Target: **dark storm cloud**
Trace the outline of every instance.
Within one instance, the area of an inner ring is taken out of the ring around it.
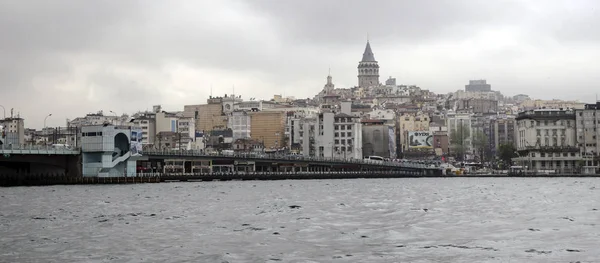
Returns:
[[[202,103],[211,91],[220,95],[236,86],[236,93],[246,96],[267,98],[275,93],[308,98],[320,90],[331,66],[336,87],[345,88],[356,84],[356,63],[360,59],[366,38],[369,33],[376,58],[380,61],[382,76],[396,76],[402,83],[419,85],[437,92],[459,90],[471,78],[488,78],[493,86],[508,94],[528,92],[535,96],[545,96],[549,92],[540,92],[542,86],[554,91],[570,83],[577,83],[579,89],[569,94],[589,94],[598,80],[600,52],[595,46],[600,38],[596,1],[530,1],[504,0],[500,1],[434,0],[412,1],[309,0],[201,1],[81,1],[73,0],[33,1],[0,1],[0,93],[0,105],[21,111],[30,126],[39,127],[46,112],[71,118],[102,109],[130,112],[162,103],[177,111],[185,103]],[[65,125],[57,116],[54,125]]]

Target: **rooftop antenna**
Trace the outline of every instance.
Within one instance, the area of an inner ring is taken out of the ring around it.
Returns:
[[[367,42],[369,42],[369,33],[367,31]]]

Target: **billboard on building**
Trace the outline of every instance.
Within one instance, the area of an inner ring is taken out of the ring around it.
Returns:
[[[132,128],[131,132],[130,143],[130,150],[133,156],[140,155],[142,154],[142,129],[138,129]]]
[[[422,148],[423,149],[429,149],[433,148],[433,136],[430,131],[409,131],[408,134],[408,144],[409,148],[414,149]]]

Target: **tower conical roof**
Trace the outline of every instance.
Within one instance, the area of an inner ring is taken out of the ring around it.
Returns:
[[[371,49],[371,47],[369,42],[368,40],[363,55],[361,62],[374,62],[376,61],[374,57],[374,55]]]

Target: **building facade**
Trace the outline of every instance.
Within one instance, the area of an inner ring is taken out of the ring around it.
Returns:
[[[85,126],[81,128],[82,173],[85,177],[129,177],[136,176],[136,163],[137,159],[140,154],[139,150],[142,147],[137,145],[138,138],[137,133],[142,131],[136,128],[120,126],[106,125],[100,125],[98,126]],[[131,136],[135,133],[135,137]]]
[[[11,117],[0,120],[0,143],[5,147],[8,145],[20,146],[25,144],[25,134],[24,119],[17,117]]]
[[[491,91],[491,85],[489,84],[487,84],[486,80],[470,80],[468,85],[465,85],[465,91],[470,92],[487,92]]]
[[[510,144],[515,145],[516,135],[516,123],[515,116],[495,116],[490,119],[488,133],[487,133],[489,140],[490,150],[493,156],[497,156],[500,146],[506,144]]]
[[[586,104],[584,108],[576,110],[577,141],[577,144],[580,149],[581,154],[585,173],[598,173],[600,166],[600,110],[600,102],[593,104]]]
[[[577,142],[576,119],[575,111],[568,109],[539,109],[520,112],[516,118],[517,126],[517,132],[516,147],[520,157],[512,159],[519,164],[529,169],[527,170],[566,172],[578,169],[578,161],[581,160],[580,151]]]
[[[228,123],[228,128],[232,129],[233,133],[233,140],[251,138],[251,117],[246,110],[236,110],[229,116]]]
[[[361,130],[362,134],[362,150],[364,156],[377,156],[395,159],[396,157],[395,136],[394,127],[385,124],[383,120],[378,121],[372,120],[365,121],[362,121],[362,126]]]
[[[258,112],[249,112],[251,119],[250,135],[252,139],[259,141],[264,144],[265,150],[277,150],[287,146],[287,142],[285,136],[285,127],[286,113],[281,111],[258,111]]]

